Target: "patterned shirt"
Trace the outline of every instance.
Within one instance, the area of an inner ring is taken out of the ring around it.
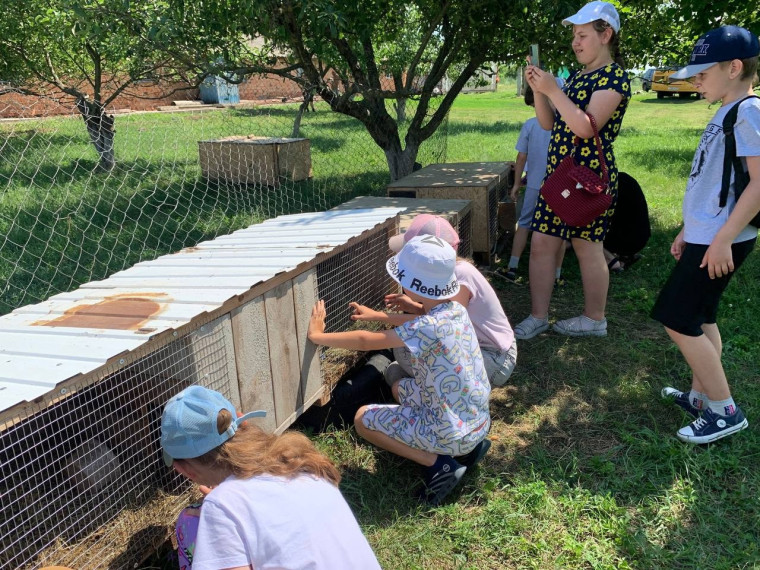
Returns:
[[[418,317],[396,328],[396,332],[411,352],[411,359],[415,374],[415,389],[399,404],[416,408],[426,424],[432,426],[441,442],[446,442],[458,440],[480,427],[490,419],[488,403],[490,388],[476,334],[465,308],[457,302],[447,302],[436,306],[427,314]]]
[[[613,150],[613,143],[619,133],[623,118],[631,96],[629,78],[626,72],[614,62],[606,66],[587,73],[577,72],[570,77],[562,90],[578,108],[586,110],[594,91],[612,90],[622,94],[622,99],[599,133],[610,179],[609,190],[613,197],[610,208],[585,227],[579,228],[565,225],[552,211],[546,203],[543,196],[539,196],[531,225],[533,231],[566,239],[577,237],[589,241],[603,241],[617,201],[618,173]],[[555,112],[554,122],[549,145],[545,180],[556,168],[564,158],[572,152],[575,135],[563,119],[559,112]],[[602,171],[598,150],[594,137],[580,140],[574,156],[577,163],[588,167],[601,175]]]
[[[616,181],[616,168],[612,146],[619,132],[631,96],[629,75],[615,62],[604,67],[588,73],[575,72],[568,80],[562,90],[582,111],[587,108],[592,95],[595,91],[612,90],[621,94],[622,98],[618,106],[599,134],[602,141],[602,146],[612,182]],[[551,173],[566,155],[572,151],[574,135],[559,113],[555,111],[555,119],[548,151],[547,174]],[[584,165],[601,174],[602,170],[600,165],[596,143],[593,138],[581,139],[578,147],[575,152],[575,158],[578,163]],[[614,170],[615,178],[612,177]]]

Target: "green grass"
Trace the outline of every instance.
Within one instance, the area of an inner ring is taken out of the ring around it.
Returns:
[[[724,336],[726,369],[736,398],[750,419],[749,430],[704,448],[681,444],[673,434],[688,421],[680,412],[658,398],[663,385],[688,386],[686,365],[658,323],[648,318],[652,303],[674,263],[667,250],[679,227],[681,201],[693,154],[705,123],[714,111],[703,101],[659,101],[653,96],[637,94],[631,104],[615,149],[619,166],[639,180],[648,198],[654,233],[641,262],[622,274],[612,276],[608,309],[610,335],[603,339],[569,339],[551,333],[519,345],[518,366],[508,386],[494,390],[492,398],[492,451],[446,505],[436,509],[419,508],[408,494],[420,479],[415,465],[361,443],[350,429],[316,436],[315,440],[344,470],[343,488],[384,568],[642,568],[760,568],[760,476],[757,468],[760,451],[757,363],[760,357],[758,257],[751,256],[726,293],[719,321]],[[520,125],[532,112],[510,90],[497,93],[460,96],[449,118],[448,161],[512,160]],[[583,303],[576,260],[570,255],[565,262],[566,287],[553,298],[552,319],[576,315]],[[517,322],[529,313],[529,287],[494,282],[511,322]]]
[[[619,167],[639,180],[648,198],[654,231],[643,260],[622,274],[612,276],[608,307],[609,337],[601,339],[570,339],[550,333],[519,345],[518,366],[508,385],[492,392],[492,451],[442,508],[422,508],[409,496],[420,480],[415,465],[365,444],[349,429],[314,435],[314,442],[343,469],[342,489],[384,568],[435,569],[570,568],[626,569],[760,568],[760,446],[757,363],[760,359],[758,255],[751,256],[726,292],[719,320],[725,343],[724,362],[735,397],[750,420],[750,429],[709,446],[693,447],[680,443],[673,434],[688,421],[680,412],[658,398],[663,385],[688,386],[688,368],[660,326],[647,315],[673,263],[667,249],[680,224],[680,206],[693,153],[705,123],[714,111],[704,101],[658,100],[652,95],[635,95],[615,147]],[[196,140],[239,133],[280,134],[291,119],[283,116],[278,131],[266,131],[279,110],[206,117],[136,115],[117,118],[119,177],[91,173],[95,159],[78,120],[43,121],[14,127],[0,142],[4,158],[23,149],[26,161],[3,160],[0,180],[13,179],[0,195],[0,249],[0,279],[6,279],[20,250],[33,249],[30,260],[56,279],[53,291],[83,278],[82,266],[97,272],[178,248],[188,239],[204,239],[274,213],[324,205],[354,193],[381,192],[386,179],[382,160],[354,124],[326,112],[305,117],[304,134],[312,138],[316,182],[292,188],[288,202],[272,194],[252,195],[199,184]],[[521,123],[533,114],[507,85],[499,93],[461,96],[450,113],[447,161],[512,160]],[[553,297],[552,318],[576,315],[583,302],[576,260],[568,255],[564,268],[567,285]],[[493,282],[513,323],[529,313],[529,287]],[[29,274],[23,274],[4,290],[2,301],[12,306],[29,286]],[[111,217],[138,230],[134,243],[119,236],[105,221]],[[47,247],[45,237],[27,232],[36,219],[56,228]],[[59,253],[76,240],[84,241],[80,253],[70,258]],[[32,287],[35,294],[45,295],[47,286]],[[153,225],[142,222],[148,214],[157,217]],[[21,211],[24,217],[15,222],[11,214]],[[163,157],[163,169],[150,158]]]
[[[382,194],[389,180],[386,157],[357,120],[331,112],[322,102],[316,112],[304,115],[300,135],[310,139],[314,178],[302,182],[285,181],[277,188],[207,182],[202,175],[198,157],[198,141],[237,135],[290,137],[297,106],[291,105],[212,111],[196,114],[135,114],[116,117],[115,155],[118,164],[113,172],[100,172],[97,168],[97,157],[79,117],[50,118],[0,124],[0,284],[0,314],[90,281],[102,279],[137,262],[171,252],[281,214],[326,209],[358,195]],[[420,159],[427,164],[445,150],[444,127],[421,152]]]

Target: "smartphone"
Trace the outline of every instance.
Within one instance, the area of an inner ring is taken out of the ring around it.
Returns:
[[[531,44],[530,49],[529,56],[530,64],[537,67],[540,67],[539,52],[539,48],[538,44]]]

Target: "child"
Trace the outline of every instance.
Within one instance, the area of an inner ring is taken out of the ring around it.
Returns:
[[[531,296],[531,314],[514,328],[516,337],[523,340],[532,338],[549,329],[549,307],[554,285],[557,252],[570,240],[580,266],[584,296],[583,314],[556,322],[552,327],[555,332],[571,336],[607,336],[607,324],[605,313],[609,280],[609,271],[603,253],[603,244],[617,196],[617,169],[612,145],[617,137],[630,97],[630,83],[619,56],[620,18],[614,6],[608,2],[592,1],[561,23],[573,26],[572,48],[582,69],[570,76],[562,90],[558,87],[552,75],[534,66],[528,66],[526,73],[527,80],[535,94],[536,117],[543,128],[552,130],[546,172],[549,177],[563,159],[573,152],[575,136],[581,140],[574,152],[575,161],[601,175],[602,169],[589,114],[595,118],[609,174],[609,190],[613,197],[611,206],[585,227],[570,226],[552,211],[543,197],[539,195],[531,224],[532,236],[529,271]]]
[[[363,405],[356,414],[355,424],[358,434],[381,448],[411,460],[425,467],[424,488],[419,497],[435,507],[457,486],[467,468],[454,457],[469,454],[475,464],[485,453],[487,446],[483,443],[490,427],[488,401],[490,389],[476,335],[465,308],[453,300],[460,288],[455,276],[456,253],[448,243],[432,235],[413,237],[387,264],[387,270],[413,301],[421,303],[426,313],[391,330],[325,333],[325,302],[319,301],[313,310],[308,336],[315,344],[357,350],[373,350],[408,347],[412,355],[414,377],[400,379],[391,387],[398,405]]]
[[[683,441],[696,444],[708,443],[744,429],[748,426],[747,420],[732,398],[721,360],[722,340],[716,321],[719,301],[734,272],[753,249],[757,238],[757,228],[747,224],[760,209],[760,103],[757,98],[740,101],[752,93],[752,85],[756,77],[760,47],[757,36],[745,29],[734,26],[726,26],[709,31],[698,40],[691,55],[690,64],[672,76],[675,80],[695,76],[696,89],[711,103],[721,101],[721,106],[707,126],[696,151],[683,202],[683,227],[675,239],[670,250],[677,262],[653,309],[653,317],[660,321],[685,358],[693,373],[691,390],[688,394],[667,386],[662,391],[663,397],[669,397],[695,419],[691,424],[678,430],[677,437]],[[725,208],[719,207],[725,145],[722,124],[726,112],[741,101],[734,129],[737,153],[745,163],[751,178],[739,201],[731,190]]]
[[[517,356],[517,346],[512,329],[495,291],[476,267],[465,259],[457,258],[455,269],[455,277],[461,287],[458,294],[452,299],[465,307],[476,334],[483,358],[487,375],[492,386],[505,386],[515,367]],[[405,232],[390,239],[389,246],[392,251],[399,252],[405,243],[418,235],[433,235],[442,239],[456,251],[460,240],[456,231],[446,219],[429,214],[421,214],[416,216]],[[399,326],[426,312],[421,304],[412,302],[406,294],[387,294],[385,301],[388,308],[405,311],[401,313],[390,314],[373,310],[357,304],[351,304],[355,312],[351,320],[378,321]],[[386,369],[385,377],[390,385],[400,378],[414,376],[409,350],[405,347],[394,350],[395,361]]]
[[[515,148],[518,152],[515,168],[515,181],[510,193],[511,200],[516,201],[521,183],[523,171],[527,172],[527,181],[521,209],[507,270],[498,272],[511,281],[516,281],[519,261],[527,242],[539,192],[546,171],[547,153],[552,131],[543,129],[535,117],[531,117],[522,126]],[[566,248],[562,247],[557,252],[556,262],[555,283],[559,283],[561,275],[561,268]],[[529,106],[534,106],[534,95],[531,88],[527,86],[524,98],[525,104]],[[556,78],[557,85],[561,88],[565,84],[562,79]]]
[[[238,418],[231,403],[219,393],[200,386],[191,386],[169,400],[163,412],[161,424],[161,443],[166,464],[201,486],[207,494],[198,512],[183,513],[177,526],[182,568],[202,569],[297,568],[380,568],[351,511],[338,489],[340,475],[334,465],[302,434],[287,432],[280,436],[270,435],[244,421],[264,412],[253,412]]]

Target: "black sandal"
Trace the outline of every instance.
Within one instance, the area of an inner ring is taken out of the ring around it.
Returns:
[[[618,273],[622,272],[624,268],[621,261],[618,257],[614,257],[607,263],[609,271],[614,273]]]

